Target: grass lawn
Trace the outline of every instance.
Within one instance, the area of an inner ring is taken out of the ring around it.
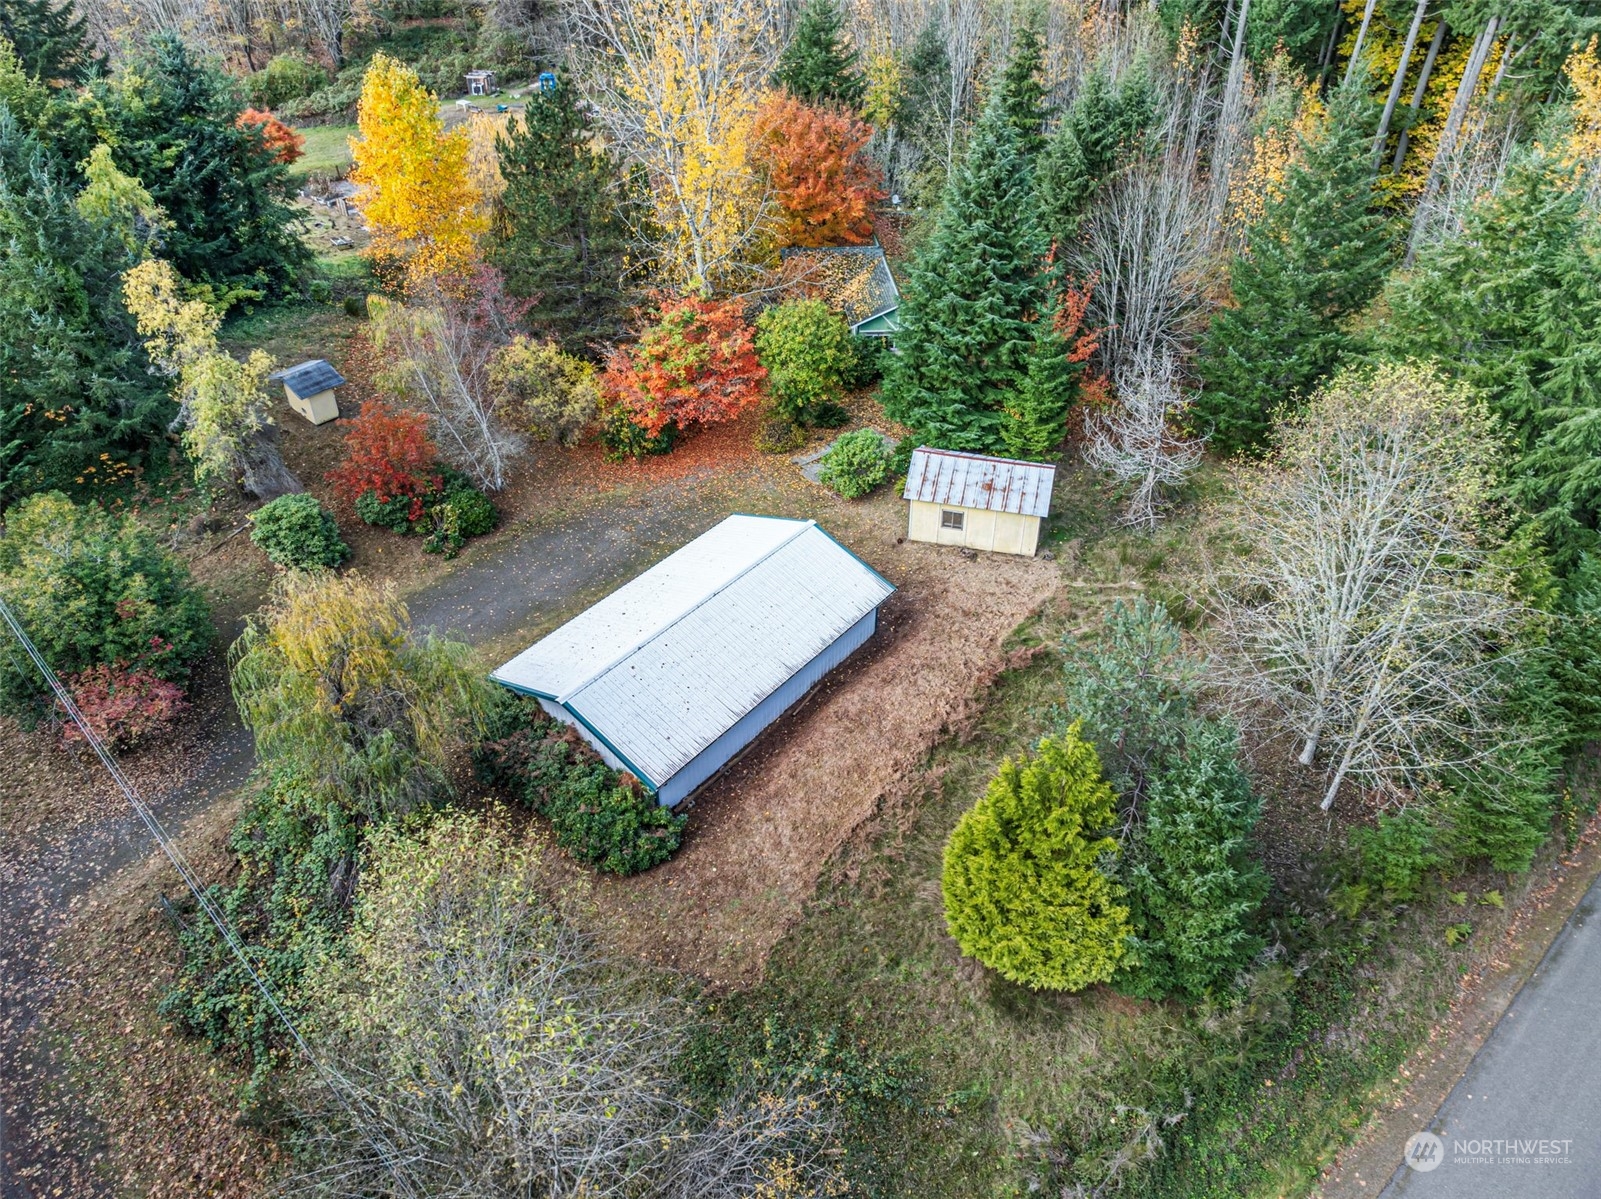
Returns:
[[[289,175],[299,183],[315,172],[331,173],[347,167],[351,161],[348,139],[358,133],[356,125],[317,125],[297,128],[297,132],[305,139],[304,155],[291,166]]]
[[[852,1053],[839,1068],[848,1088],[875,1098],[852,1134],[855,1168],[868,1176],[868,1193],[930,1199],[1107,1192],[1194,1199],[1306,1193],[1328,1153],[1370,1109],[1374,1094],[1453,992],[1466,951],[1446,948],[1440,927],[1457,917],[1442,905],[1404,915],[1381,931],[1330,914],[1325,894],[1344,834],[1316,819],[1315,804],[1262,787],[1269,812],[1259,833],[1277,878],[1265,932],[1280,948],[1239,996],[1199,1007],[1134,1001],[1101,986],[1076,995],[1029,992],[961,959],[945,931],[940,886],[943,846],[958,817],[978,799],[1002,759],[1026,750],[1057,725],[1063,663],[1054,650],[1065,632],[1093,632],[1110,602],[1172,585],[1201,530],[1185,520],[1150,538],[1092,527],[1097,517],[1086,506],[1052,540],[1082,537],[1089,544],[1056,605],[1013,635],[1013,649],[1039,651],[1030,665],[1001,676],[975,729],[959,730],[930,756],[924,793],[884,816],[877,842],[838,862],[803,920],[775,947],[764,982],[748,993],[719,1000],[719,1012],[760,1057],[778,1029],[833,1031]]]

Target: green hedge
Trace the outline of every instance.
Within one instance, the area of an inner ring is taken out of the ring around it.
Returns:
[[[487,736],[474,755],[476,772],[482,782],[504,787],[551,822],[558,847],[606,874],[633,875],[668,860],[678,847],[687,818],[660,805],[631,775],[613,770],[600,761],[574,731],[548,718],[537,703],[506,694],[490,718]]]

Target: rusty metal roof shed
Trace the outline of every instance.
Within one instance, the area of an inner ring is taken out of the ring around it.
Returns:
[[[902,498],[957,507],[1041,517],[1048,515],[1054,480],[1054,466],[1044,464],[922,447],[913,451]]]

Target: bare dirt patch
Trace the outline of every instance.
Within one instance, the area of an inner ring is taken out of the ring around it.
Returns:
[[[1004,642],[1060,585],[1057,567],[1042,560],[985,555],[971,561],[932,546],[893,545],[864,555],[901,589],[884,608],[877,637],[759,740],[695,799],[684,846],[672,861],[640,877],[603,882],[593,892],[612,939],[644,959],[699,975],[717,987],[746,987],[759,979],[769,951],[811,896],[824,865],[881,804],[916,779],[928,751],[942,736],[970,720],[988,683],[1008,664]]]

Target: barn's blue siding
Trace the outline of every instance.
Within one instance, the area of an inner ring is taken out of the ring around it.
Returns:
[[[867,613],[806,665],[656,789],[661,804],[676,806],[716,773],[789,708],[807,694],[830,670],[844,662],[849,655],[867,641],[876,629],[877,607]]]

